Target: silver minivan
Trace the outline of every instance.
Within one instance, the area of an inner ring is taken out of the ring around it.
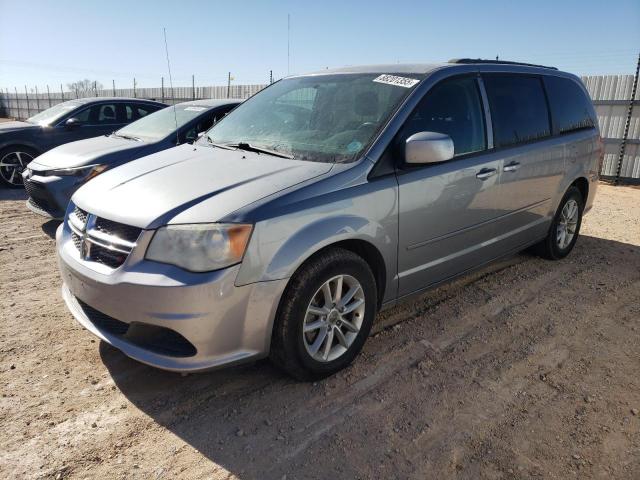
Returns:
[[[318,379],[344,368],[359,354],[378,311],[493,261],[532,246],[549,260],[563,259],[575,246],[583,214],[593,205],[602,150],[594,109],[579,78],[549,67],[479,60],[457,60],[442,64],[351,67],[295,76],[276,82],[239,106],[195,143],[159,152],[100,175],[75,193],[56,236],[64,301],[77,320],[95,335],[141,362],[172,371],[200,371],[268,356],[297,379]]]

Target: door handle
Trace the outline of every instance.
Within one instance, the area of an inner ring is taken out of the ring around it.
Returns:
[[[506,172],[513,172],[519,169],[521,163],[517,162],[514,161],[503,167],[503,171]]]
[[[497,173],[497,170],[494,168],[482,168],[476,175],[477,178],[483,180],[489,178]]]

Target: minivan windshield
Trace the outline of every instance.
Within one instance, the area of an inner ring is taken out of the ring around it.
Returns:
[[[42,125],[49,125],[83,104],[73,101],[68,101],[56,105],[45,110],[27,119],[27,122]]]
[[[179,104],[175,106],[175,115],[174,112],[174,107],[167,107],[150,114],[116,131],[113,135],[128,138],[134,138],[146,141],[155,141],[163,138],[176,131],[176,121],[179,128],[212,108],[205,105]]]
[[[239,106],[226,117],[210,129],[200,141],[214,144],[266,150],[301,160],[324,162],[349,162],[361,155],[403,100],[424,76],[412,75],[393,74],[338,74],[303,76],[281,80],[260,92]]]

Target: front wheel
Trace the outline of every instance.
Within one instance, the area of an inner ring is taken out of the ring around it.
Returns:
[[[567,256],[573,248],[577,240],[581,225],[584,206],[584,201],[581,193],[575,186],[571,186],[567,191],[561,201],[546,238],[541,242],[535,246],[536,253],[545,258],[553,260],[558,260]]]
[[[351,251],[335,248],[321,253],[303,265],[292,278],[281,300],[272,336],[271,355],[272,361],[294,377],[307,381],[326,377],[348,366],[361,350],[371,329],[377,308],[376,283],[371,269],[361,257]]]
[[[22,173],[27,166],[37,155],[35,151],[27,147],[16,146],[6,148],[0,151],[0,182],[6,186],[12,188],[18,188],[23,186],[23,182]]]

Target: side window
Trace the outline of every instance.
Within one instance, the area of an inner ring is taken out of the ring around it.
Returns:
[[[551,76],[544,76],[544,82],[550,105],[552,115],[553,133],[557,134],[569,132],[582,129],[595,127],[597,121],[595,117],[594,119],[592,106],[590,100],[580,87],[573,81],[566,78]]]
[[[495,147],[504,147],[548,137],[551,133],[549,122],[549,113],[540,77],[519,75],[503,75],[499,74],[482,76],[488,98],[493,126]]]
[[[96,105],[90,109],[96,111],[96,116],[92,115],[95,119],[95,123],[100,124],[114,124],[118,123],[116,112],[116,104],[103,104],[101,105]]]
[[[150,113],[151,113],[151,110],[147,107],[139,107],[141,106],[137,107],[137,118],[141,118],[145,116]]]
[[[73,115],[72,116],[72,117],[77,119],[80,123],[88,123],[90,118],[90,114],[91,108],[87,108]]]
[[[486,146],[483,110],[476,80],[471,77],[463,77],[446,80],[434,86],[424,97],[404,125],[400,133],[400,140],[404,141],[413,134],[424,131],[442,133],[450,136],[454,144],[454,155],[460,155],[483,150]]]
[[[137,118],[137,117],[134,116],[134,111],[131,105],[127,104],[125,106],[125,118],[127,122],[130,122]]]

